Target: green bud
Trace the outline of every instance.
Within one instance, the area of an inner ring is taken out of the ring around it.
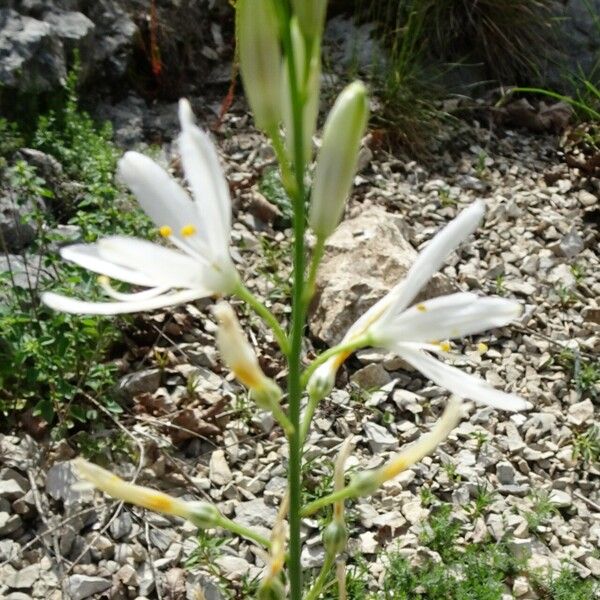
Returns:
[[[258,600],[285,600],[286,598],[285,586],[281,581],[279,577],[269,577],[262,582],[258,590],[257,596]]]
[[[372,494],[379,486],[380,484],[373,471],[365,471],[354,476],[350,482],[349,487],[352,488],[356,496],[364,496]]]
[[[336,229],[343,212],[345,203],[351,188],[357,165],[360,143],[366,127],[368,116],[368,101],[366,87],[360,82],[354,82],[345,88],[336,101],[325,123],[322,144],[317,161],[312,192],[309,222],[316,235],[324,240]]]
[[[271,410],[274,405],[278,405],[283,395],[280,387],[271,379],[265,378],[260,387],[251,390],[250,394],[255,403],[264,410]]]
[[[189,520],[200,529],[204,529],[212,527],[218,524],[219,519],[221,518],[221,514],[215,506],[206,502],[199,501],[190,503],[191,513]]]
[[[320,38],[323,30],[326,14],[327,0],[292,0],[294,11],[297,16],[301,26],[303,34],[310,40]]]
[[[343,552],[346,546],[348,535],[347,529],[344,523],[333,520],[326,527],[323,534],[323,541],[325,549],[328,555],[332,556],[336,556],[342,552]]]
[[[248,101],[254,114],[256,125],[263,130],[268,131],[279,125],[281,114],[281,65],[282,61],[278,23],[273,0],[236,0],[236,28],[238,37],[240,69]]]

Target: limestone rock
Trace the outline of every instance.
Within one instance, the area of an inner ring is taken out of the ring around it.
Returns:
[[[310,327],[312,335],[331,345],[339,342],[352,323],[403,278],[418,254],[406,239],[404,220],[398,215],[392,214],[375,206],[355,218],[343,222],[327,242],[324,256],[316,283],[316,293],[311,309]],[[453,291],[447,279],[438,274],[430,282],[416,300],[438,296]]]

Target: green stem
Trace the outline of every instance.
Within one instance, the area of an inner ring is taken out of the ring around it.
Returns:
[[[299,87],[291,35],[289,7],[287,2],[279,1],[274,3],[278,11],[281,24],[282,39],[289,75],[293,136],[294,144],[292,162],[296,184],[292,200],[294,216],[293,223],[294,236],[293,249],[293,285],[290,341],[288,386],[288,414],[295,431],[289,438],[289,461],[288,476],[289,498],[289,557],[287,562],[290,591],[290,600],[302,600],[301,530],[302,479],[301,474],[302,446],[300,438],[300,411],[302,390],[300,378],[301,372],[301,356],[305,314],[305,307],[303,299],[305,264],[304,248],[306,191],[304,186],[303,119],[302,91]]]
[[[266,548],[270,548],[271,544],[269,540],[256,533],[252,530],[221,515],[215,524],[217,526],[243,537],[253,541],[259,545]]]
[[[289,342],[286,334],[276,318],[267,307],[246,288],[243,284],[239,284],[233,293],[244,301],[269,325],[273,332],[282,352],[286,355],[289,353]]]
[[[274,417],[283,429],[286,434],[288,438],[293,435],[295,430],[294,426],[284,411],[279,404],[273,403],[270,407]]]
[[[334,556],[327,554],[318,576],[313,585],[303,600],[316,600],[321,592],[325,584],[331,573],[331,569],[335,561]]]
[[[310,503],[303,508],[301,512],[302,518],[307,517],[313,514],[320,509],[335,502],[358,496],[359,494],[356,488],[350,485],[320,498]]]
[[[302,386],[305,387],[315,370],[329,359],[343,352],[352,352],[355,350],[372,344],[372,340],[370,334],[365,334],[345,343],[343,342],[331,348],[317,356],[309,366],[304,371],[301,378]]]
[[[302,421],[300,432],[300,436],[302,444],[304,445],[313,416],[315,411],[318,404],[321,399],[318,395],[314,395],[310,394],[305,412]]]
[[[319,265],[323,256],[324,251],[325,239],[320,236],[317,239],[315,247],[313,251],[308,278],[304,294],[304,303],[308,306],[315,290],[315,283]]]

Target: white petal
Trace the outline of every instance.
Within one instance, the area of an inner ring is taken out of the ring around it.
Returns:
[[[137,152],[129,151],[119,160],[118,175],[127,185],[135,195],[139,203],[158,228],[166,225],[171,228],[173,236],[185,245],[193,248],[202,253],[206,253],[206,235],[203,231],[204,224],[200,222],[195,205],[185,190],[160,166],[150,158]],[[188,225],[193,225],[197,231],[196,235],[187,237],[181,236],[181,229]]]
[[[228,255],[231,225],[231,202],[228,185],[223,174],[215,147],[208,135],[201,130],[195,125],[191,108],[187,100],[180,100],[179,110],[182,132],[178,139],[185,176],[192,189],[201,227],[206,233],[214,258],[220,259]]]
[[[402,358],[438,385],[447,389],[461,398],[467,398],[500,409],[512,411],[525,410],[529,405],[524,399],[516,395],[503,392],[494,388],[481,378],[467,374],[456,368],[445,364],[425,353],[397,345],[399,346],[395,349]]]
[[[62,248],[60,252],[63,258],[91,271],[125,282],[146,287],[153,287],[155,284],[155,280],[141,272],[125,267],[116,264],[101,257],[99,251],[98,244],[76,244]]]
[[[55,310],[68,313],[79,314],[112,315],[148,311],[189,302],[208,295],[200,290],[186,290],[136,301],[118,302],[88,302],[50,292],[43,293],[41,298],[43,303]]]
[[[114,289],[111,284],[107,281],[100,280],[99,283],[105,294],[114,299],[120,301],[136,301],[155,297],[167,293],[170,288],[166,287],[157,287],[134,293],[126,293],[120,292]]]
[[[122,236],[113,236],[99,240],[98,249],[102,258],[138,271],[152,278],[155,286],[162,286],[186,288],[196,288],[218,292],[218,278],[214,270],[204,263],[178,251],[144,240]]]
[[[458,293],[440,297],[415,305],[398,315],[394,315],[389,318],[383,318],[373,326],[372,333],[382,345],[389,345],[397,341],[428,342],[437,341],[461,337],[506,325],[518,317],[521,312],[520,303],[511,300],[495,297],[479,297],[471,293]]]
[[[439,269],[450,253],[455,249],[479,226],[485,211],[485,207],[482,201],[475,201],[470,207],[464,210],[435,236],[420,253],[404,279],[387,295],[394,299],[389,309],[390,313],[398,313],[406,308],[416,296],[422,288]]]

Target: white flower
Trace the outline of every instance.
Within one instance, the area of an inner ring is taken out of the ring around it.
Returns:
[[[105,292],[115,302],[88,302],[52,293],[43,293],[42,300],[52,308],[70,313],[89,314],[117,314],[151,310],[187,302],[210,295],[232,293],[239,280],[229,254],[231,222],[231,201],[228,186],[219,163],[215,147],[207,135],[195,125],[190,105],[186,100],[180,100],[179,111],[182,130],[178,140],[184,171],[194,199],[161,167],[149,158],[137,152],[127,152],[119,163],[119,176],[130,188],[145,211],[158,227],[161,235],[169,240],[177,250],[144,240],[123,236],[108,237],[91,244],[78,244],[66,247],[61,252],[62,257],[101,275],[100,282]],[[112,278],[149,289],[135,293],[120,293],[113,289],[107,278]]]
[[[349,342],[367,334],[371,345],[385,348],[397,354],[434,382],[462,398],[468,398],[494,407],[512,411],[525,409],[529,404],[519,396],[498,391],[479,377],[469,375],[434,358],[430,353],[447,353],[451,345],[444,340],[462,337],[507,324],[519,316],[521,308],[517,302],[501,298],[477,296],[471,293],[456,293],[409,306],[426,283],[439,269],[449,254],[478,227],[484,213],[484,204],[478,201],[464,211],[435,236],[418,257],[405,278],[355,322],[341,343]],[[349,353],[341,353],[320,366],[310,379],[308,389],[316,396],[332,388],[337,370]]]

